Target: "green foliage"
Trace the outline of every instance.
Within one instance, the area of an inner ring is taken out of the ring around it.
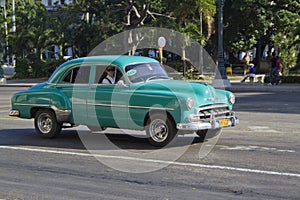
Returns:
[[[3,45],[8,38],[10,49],[17,57],[17,76],[31,77],[49,75],[49,70],[55,68],[56,62],[62,62],[61,58],[64,50],[71,46],[75,51],[76,56],[87,56],[91,50],[104,40],[128,28],[128,10],[132,5],[140,12],[149,4],[145,20],[137,26],[151,26],[169,28],[185,33],[187,37],[186,46],[191,38],[210,49],[210,52],[215,52],[217,41],[215,29],[216,17],[216,0],[155,0],[151,1],[139,0],[128,1],[124,0],[98,0],[94,1],[78,0],[73,4],[61,6],[54,12],[47,12],[41,0],[17,0],[15,5],[16,11],[17,33],[5,37],[4,19],[3,12],[1,12],[0,23],[0,40]],[[300,0],[281,0],[277,1],[257,0],[246,0],[242,1],[226,0],[224,10],[224,51],[248,50],[254,48],[260,40],[263,48],[268,45],[270,49],[275,46],[279,48],[279,54],[283,68],[288,69],[295,66],[297,46],[300,42]],[[54,45],[58,45],[61,51],[58,59],[53,57],[51,61],[45,61],[42,55]],[[7,26],[11,28],[11,1],[7,1]],[[139,17],[132,11],[131,20],[135,20]]]
[[[27,57],[29,58],[17,58],[16,62],[17,62],[15,70],[16,74],[14,78],[33,78],[40,77],[38,78],[45,77],[49,77],[59,65],[66,61],[62,59],[52,60],[46,60],[48,61],[37,59],[36,54],[32,54]]]
[[[282,79],[282,83],[297,84],[299,84],[300,82],[300,76],[298,73],[297,75],[293,75],[283,76]],[[270,81],[270,77],[269,76],[265,76],[264,82],[267,83],[271,82]]]
[[[299,37],[295,36],[297,35],[296,27],[299,26],[300,18],[299,12],[300,8],[300,2],[296,0],[263,1],[259,0],[248,0],[242,1],[226,0],[224,12],[225,29],[224,34],[225,48],[227,51],[246,50],[252,49],[258,45],[259,40],[261,41],[262,51],[268,44],[269,50],[274,46],[279,47],[280,55],[283,62],[286,67],[290,67],[295,64],[294,60],[295,52],[296,46],[299,42]]]
[[[176,26],[176,29],[186,34],[193,39],[203,45],[205,45],[207,41],[210,37],[213,31],[213,27],[214,17],[216,13],[216,0],[190,0],[184,1],[176,0],[175,2],[170,4],[172,10],[171,13],[176,19],[176,23],[180,26]]]

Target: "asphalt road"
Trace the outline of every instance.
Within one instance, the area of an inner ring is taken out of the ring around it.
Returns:
[[[299,135],[300,123],[300,93],[259,92],[253,93],[236,93],[237,99],[235,109],[240,119],[239,126],[224,130],[217,140],[209,140],[204,143],[198,140],[194,134],[178,138],[179,144],[160,151],[150,146],[145,139],[119,134],[117,130],[108,129],[106,133],[112,144],[116,145],[119,149],[106,146],[98,140],[104,134],[91,134],[83,127],[81,132],[77,133],[76,129],[64,130],[57,139],[41,139],[36,136],[33,127],[33,121],[8,117],[7,113],[10,108],[10,95],[26,88],[12,88],[0,87],[0,199],[215,199],[300,199],[300,193],[300,139]]]

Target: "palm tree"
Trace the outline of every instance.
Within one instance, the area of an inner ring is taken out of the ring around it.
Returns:
[[[194,39],[199,42],[201,46],[204,46],[211,36],[214,30],[214,16],[216,13],[216,4],[215,0],[189,0],[187,1],[177,1],[174,9],[173,14],[177,19],[179,26],[179,30],[185,33],[190,37]],[[199,51],[199,57],[198,62],[199,67],[198,69],[200,74],[203,74],[203,50],[201,47]],[[206,26],[206,34],[204,34],[204,23]],[[185,53],[183,48],[183,50],[183,56]]]
[[[190,32],[190,31],[194,32],[194,36],[191,36],[198,41],[203,45],[207,41],[209,40],[213,32],[214,28],[214,16],[216,13],[216,4],[215,0],[191,0],[183,1],[177,0],[175,4],[176,6],[174,9],[173,14],[176,18],[179,26]],[[206,26],[206,35],[204,38],[203,34],[204,30],[203,25],[204,23]]]

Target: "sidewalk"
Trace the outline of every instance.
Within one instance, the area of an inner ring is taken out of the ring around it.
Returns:
[[[300,84],[289,84],[285,83],[277,85],[259,84],[243,83],[239,83],[231,82],[231,87],[225,89],[234,92],[300,92]]]
[[[47,81],[47,79],[11,79],[13,80],[10,79],[6,80],[6,84],[1,84],[0,82],[0,87],[30,87],[39,83],[41,83]]]
[[[225,89],[234,92],[300,92],[300,84],[289,84],[285,83],[277,85],[273,85],[253,83],[245,82],[247,83],[240,83],[238,79],[234,79],[236,80],[230,80],[231,85],[232,86]],[[34,85],[48,80],[46,79],[23,79],[19,80],[7,80],[7,84],[0,84],[0,87],[30,87]]]

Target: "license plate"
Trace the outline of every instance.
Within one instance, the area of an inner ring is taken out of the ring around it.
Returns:
[[[223,127],[228,126],[228,119],[226,118],[224,119],[219,119],[219,123],[220,127]]]

